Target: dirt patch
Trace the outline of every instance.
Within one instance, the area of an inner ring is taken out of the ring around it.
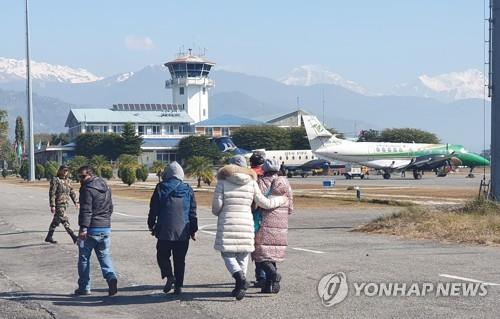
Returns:
[[[449,209],[439,209],[428,207],[412,207],[406,208],[401,211],[385,217],[381,217],[366,225],[362,226],[354,231],[395,235],[411,239],[430,239],[448,242],[468,243],[484,245],[500,245],[500,205],[489,202],[479,202],[476,200],[467,203],[464,207]]]

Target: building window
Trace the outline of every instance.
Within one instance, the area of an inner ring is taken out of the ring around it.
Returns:
[[[206,93],[206,87],[203,87],[202,92],[204,96]]]
[[[123,131],[123,125],[112,125],[112,132],[117,134],[121,134]]]
[[[221,127],[221,136],[230,136],[230,129],[227,127]]]
[[[145,126],[143,125],[139,125],[138,128],[138,135],[144,135],[145,133]]]
[[[179,89],[179,93],[180,95],[184,95],[184,87],[180,87]]]
[[[213,136],[213,128],[211,127],[206,127],[205,130],[205,135],[208,136]]]
[[[176,161],[176,153],[166,152],[157,152],[156,155],[156,160],[165,163],[169,163],[175,161]]]

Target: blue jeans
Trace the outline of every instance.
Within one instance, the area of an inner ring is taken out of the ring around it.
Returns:
[[[100,233],[102,234],[96,234],[88,235],[82,248],[79,244],[78,272],[79,276],[78,285],[80,291],[90,291],[90,262],[92,250],[94,250],[101,267],[103,277],[107,281],[112,279],[116,279],[116,275],[113,266],[110,253],[110,234]]]

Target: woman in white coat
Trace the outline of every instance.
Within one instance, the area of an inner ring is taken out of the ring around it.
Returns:
[[[231,293],[238,300],[243,299],[249,286],[246,277],[249,254],[254,251],[254,225],[251,207],[253,202],[265,209],[273,209],[287,203],[286,198],[281,196],[267,198],[262,194],[256,181],[257,177],[254,171],[247,167],[246,159],[240,155],[230,158],[230,164],[220,169],[217,175],[217,186],[215,190],[212,205],[212,213],[218,217],[217,231],[214,248],[220,251],[228,270],[235,280],[235,288]]]

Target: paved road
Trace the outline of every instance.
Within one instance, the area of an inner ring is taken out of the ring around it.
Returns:
[[[247,297],[239,303],[228,296],[232,283],[220,256],[212,249],[215,220],[206,208],[200,209],[199,216],[203,231],[196,242],[191,242],[188,255],[185,293],[179,298],[161,293],[162,284],[155,260],[155,242],[146,230],[147,202],[115,198],[116,213],[113,219],[112,254],[119,276],[119,295],[110,298],[106,296],[106,286],[93,259],[93,296],[77,297],[69,295],[76,287],[77,275],[76,271],[77,249],[62,230],[56,233],[57,245],[42,243],[51,218],[47,206],[47,192],[41,189],[10,185],[0,182],[0,312],[0,318],[229,318],[434,318],[500,318],[500,286],[488,286],[487,297],[356,297],[353,290],[342,303],[329,308],[322,306],[316,291],[317,283],[324,274],[342,271],[347,274],[349,282],[417,282],[460,281],[440,276],[444,274],[500,284],[500,251],[496,248],[440,244],[430,241],[406,241],[387,236],[361,234],[349,231],[354,227],[391,210],[382,208],[372,209],[344,208],[340,211],[320,209],[298,210],[290,219],[290,244],[286,261],[278,267],[283,274],[282,291],[277,295],[261,295],[251,288]],[[71,210],[71,223],[76,229],[76,214]]]

